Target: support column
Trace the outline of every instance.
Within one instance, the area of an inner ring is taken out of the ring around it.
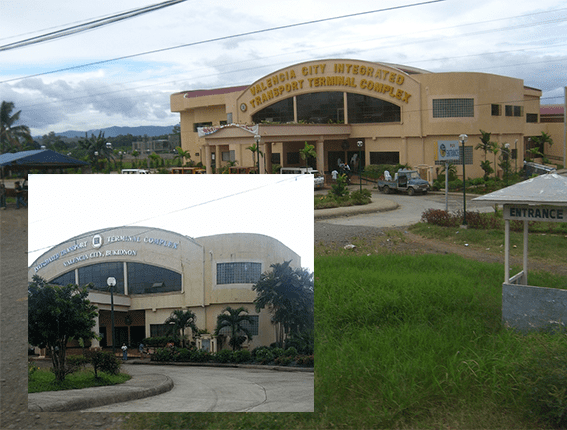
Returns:
[[[528,285],[528,230],[529,228],[528,224],[528,220],[524,220],[523,243],[523,274],[524,272],[523,281],[524,285]]]
[[[208,174],[212,174],[211,163],[211,149],[209,145],[207,144],[208,145],[204,145],[203,147],[205,151],[205,163],[206,173]]]
[[[316,141],[316,152],[317,156],[316,161],[317,170],[322,174],[324,174],[324,141],[322,137]]]
[[[509,283],[510,275],[509,270],[510,272],[509,261],[510,239],[510,220],[506,218],[505,223],[505,274],[504,283],[507,284]]]
[[[216,145],[215,148],[215,164],[216,172],[218,173],[221,168],[222,156],[221,145]]]
[[[98,337],[100,329],[99,331],[100,325],[99,327],[100,310],[97,311],[97,315],[95,318],[95,325],[92,330]],[[90,349],[96,349],[100,348],[100,343],[98,339],[94,338],[91,341],[91,345]]]
[[[272,164],[271,160],[272,156],[272,142],[266,142],[264,146],[265,150],[264,157],[266,169],[269,174],[273,173],[272,172]]]

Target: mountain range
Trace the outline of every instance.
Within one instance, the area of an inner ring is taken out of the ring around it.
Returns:
[[[115,137],[119,135],[124,135],[131,134],[134,136],[142,136],[147,135],[151,137],[171,134],[173,129],[174,125],[169,126],[149,126],[127,127],[114,126],[100,129],[93,129],[85,131],[70,130],[59,133],[55,135],[71,138],[77,137],[84,138],[86,132],[89,138],[92,134],[97,135],[102,131],[105,137]]]

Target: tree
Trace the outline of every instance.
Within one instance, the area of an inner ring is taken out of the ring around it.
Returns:
[[[299,151],[300,156],[306,163],[306,167],[308,167],[308,163],[310,158],[316,158],[317,155],[313,145],[309,145],[306,141],[305,144],[304,148]]]
[[[550,135],[542,131],[540,136],[535,136],[530,139],[537,145],[527,150],[536,158],[541,157],[543,162],[546,162],[545,151],[545,144],[548,144],[550,147],[554,143]]]
[[[278,345],[283,346],[284,338],[290,335],[314,329],[314,288],[313,273],[303,268],[295,268],[290,267],[291,260],[283,263],[275,263],[270,266],[272,270],[262,274],[258,282],[251,288],[259,294],[254,301],[257,313],[266,306],[273,315],[272,320],[276,327],[276,337]]]
[[[257,173],[260,173],[260,167],[259,160],[259,156],[264,156],[262,152],[260,151],[259,147],[260,146],[255,143],[254,144],[246,148],[252,152],[253,156],[254,163],[255,163],[256,157],[256,153],[258,154],[258,158],[257,165],[258,169]]]
[[[106,159],[109,163],[111,159],[115,159],[111,145],[107,145],[107,140],[104,136],[104,132],[99,132],[98,136],[93,135],[92,133],[91,138],[88,138],[88,134],[85,132],[85,138],[79,140],[80,147],[87,151],[91,166],[98,170],[100,168],[99,164],[99,160]]]
[[[72,284],[66,286],[48,285],[45,280],[38,276],[34,276],[28,287],[28,342],[33,345],[45,347],[51,352],[53,369],[57,381],[61,383],[65,378],[66,374],[70,373],[70,368],[65,364],[67,342],[74,338],[81,338],[86,341],[98,337],[92,330],[95,325],[95,319],[97,315],[97,307],[87,299],[88,295],[87,286],[80,287]]]
[[[243,342],[247,339],[252,341],[252,335],[244,323],[253,324],[253,318],[248,314],[248,310],[243,307],[241,307],[234,309],[228,306],[217,317],[217,325],[214,334],[218,336],[221,330],[226,327],[230,329],[230,338],[229,345],[232,346],[233,351],[240,349]]]
[[[182,164],[181,165],[185,164],[185,159],[190,159],[191,157],[190,153],[189,151],[185,151],[179,146],[176,147],[177,153],[174,157],[174,159],[179,159]]]
[[[22,139],[26,143],[32,143],[33,141],[29,128],[24,125],[14,125],[19,119],[21,111],[11,114],[15,106],[13,102],[2,101],[0,109],[0,152],[3,153],[9,150],[11,146],[20,149],[22,148]]]
[[[185,347],[185,336],[184,332],[186,328],[191,328],[193,335],[199,331],[196,325],[196,316],[192,311],[188,310],[182,310],[178,309],[173,311],[169,317],[165,320],[164,324],[170,325],[173,334],[176,338],[181,330],[182,336],[181,340],[182,342],[182,346]]]
[[[495,154],[498,152],[498,144],[490,140],[491,138],[491,134],[480,129],[481,135],[480,140],[482,141],[474,148],[483,150],[484,154],[484,161],[481,161],[481,167],[484,172],[484,180],[488,179],[489,175],[494,172],[490,164],[492,164],[487,159],[487,154],[489,151]]]

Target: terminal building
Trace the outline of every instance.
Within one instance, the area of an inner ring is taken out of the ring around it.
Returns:
[[[245,307],[254,320],[249,329],[253,336],[252,341],[244,345],[250,349],[275,342],[275,330],[269,312],[265,309],[257,313],[253,304],[257,293],[251,289],[262,273],[270,270],[270,265],[291,260],[291,267],[301,268],[300,256],[277,240],[265,235],[244,233],[224,234],[193,238],[162,229],[138,227],[120,227],[89,232],[72,238],[54,247],[42,255],[29,267],[28,278],[38,275],[51,284],[66,285],[70,283],[81,285],[92,283],[94,287],[89,290],[89,300],[98,307],[98,316],[94,330],[102,338],[101,342],[93,340],[93,347],[107,347],[112,345],[111,314],[111,296],[107,283],[109,276],[117,279],[113,294],[116,338],[115,347],[123,344],[136,344],[146,337],[165,336],[169,329],[164,323],[174,310],[180,309],[194,312],[198,329],[206,332],[198,339],[198,346],[213,352],[228,347],[228,339],[225,334],[214,338],[217,316],[228,306],[234,308]]]
[[[541,90],[525,86],[523,80],[499,75],[469,72],[433,73],[411,67],[355,60],[330,59],[294,64],[269,74],[246,86],[181,92],[171,95],[171,111],[180,113],[181,143],[183,149],[190,152],[193,161],[202,163],[209,173],[232,162],[238,166],[251,167],[255,165],[253,154],[248,148],[257,142],[264,157],[260,159],[261,173],[272,173],[272,166],[290,167],[305,166],[299,152],[307,142],[315,147],[317,158],[310,160],[311,167],[327,174],[336,168],[339,160],[351,164],[351,170],[372,164],[407,164],[419,170],[424,179],[435,180],[441,163],[437,158],[438,141],[456,141],[462,133],[468,136],[464,148],[460,146],[460,160],[457,164],[458,175],[462,175],[462,158],[464,154],[467,177],[478,177],[484,175],[479,163],[484,160],[484,152],[474,149],[480,142],[481,130],[491,133],[491,139],[501,146],[508,142],[512,167],[520,169],[532,144],[530,138],[545,132],[551,135],[556,145],[543,148],[553,161],[563,164],[563,131],[560,125],[541,121],[540,108]],[[498,170],[499,159],[491,160],[493,166]]]

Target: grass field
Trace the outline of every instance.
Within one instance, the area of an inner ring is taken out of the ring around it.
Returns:
[[[41,369],[37,368],[29,371],[28,382],[28,392],[31,393],[47,391],[52,391],[78,389],[99,386],[113,385],[125,382],[131,378],[130,375],[122,373],[118,375],[113,375],[99,371],[99,378],[95,380],[93,371],[87,369],[83,369],[68,375],[62,383],[56,383],[54,373],[49,369]]]
[[[552,335],[544,333],[521,335],[501,327],[501,299],[502,265],[473,262],[455,255],[364,255],[318,256],[315,263],[316,336],[315,365],[315,413],[279,414],[274,413],[252,414],[132,414],[126,423],[126,428],[195,429],[330,429],[395,428],[468,429],[477,428],[524,429],[545,428],[550,423],[560,422],[557,416],[565,407],[567,396],[561,387],[567,386],[564,358],[567,354],[567,338],[565,334]],[[535,284],[545,281],[546,274],[532,273],[532,279]],[[558,393],[552,390],[554,381],[560,381]],[[534,397],[534,392],[542,393],[543,399]]]

